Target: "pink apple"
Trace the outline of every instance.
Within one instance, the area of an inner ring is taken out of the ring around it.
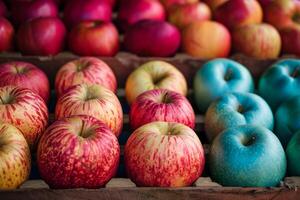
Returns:
[[[55,83],[55,87],[58,97],[65,93],[67,89],[75,85],[84,83],[89,85],[96,84],[101,85],[114,92],[116,92],[117,86],[117,81],[115,75],[111,69],[106,63],[99,59],[95,57],[83,57],[78,59],[71,61],[62,66],[56,75]]]
[[[30,89],[41,96],[45,102],[48,102],[50,92],[50,88],[48,79],[45,73],[37,67],[30,63],[25,62],[13,61],[12,62],[8,62],[0,65],[0,87],[8,85],[13,85]]]
[[[200,0],[160,0],[165,7],[167,9],[168,9],[175,5],[182,5],[186,4],[195,3],[199,1]]]
[[[14,35],[15,34],[14,29],[10,22],[6,19],[2,17],[0,17],[0,52],[12,50],[13,49],[13,45]]]
[[[2,0],[0,0],[0,17],[6,17],[7,15],[7,10],[6,6]]]
[[[166,122],[152,122],[141,127],[134,131],[129,138],[125,146],[125,151],[124,153],[126,170],[129,177],[135,184],[139,186],[162,187],[181,187],[190,186],[203,172],[205,160],[203,147],[195,132],[190,128],[182,124]]]
[[[281,37],[282,43],[282,52],[286,54],[294,54],[298,56],[300,56],[300,25],[294,25],[296,26],[285,27],[287,28],[282,28],[279,32]]]
[[[98,188],[104,186],[115,174],[118,167],[120,152],[120,148],[116,137],[104,123],[90,116],[74,116],[72,117],[59,120],[53,123],[45,132],[41,138],[38,148],[37,157],[38,165],[41,176],[50,187],[59,189],[72,188]]]
[[[203,0],[203,2],[207,4],[213,11],[217,8],[224,3],[228,1],[229,0]]]

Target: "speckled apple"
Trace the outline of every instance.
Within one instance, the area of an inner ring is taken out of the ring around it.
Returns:
[[[287,161],[288,173],[289,176],[300,176],[300,167],[299,163],[300,157],[299,151],[300,153],[300,131],[299,131],[297,132],[296,132],[289,142],[287,147],[286,150]]]

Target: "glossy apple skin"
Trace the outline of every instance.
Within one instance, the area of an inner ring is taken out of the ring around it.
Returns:
[[[209,21],[204,21],[200,22],[194,22],[189,25],[183,30],[182,39],[182,45],[183,51],[195,57],[203,59],[211,59],[221,57],[226,57],[229,55],[231,47],[231,37],[229,32],[226,27],[221,24],[217,22]]]
[[[246,56],[258,59],[273,59],[277,58],[280,52],[281,48],[281,39],[278,31],[272,26],[268,24],[252,24],[246,25],[241,27],[234,30],[232,34],[233,48],[235,52],[244,54]]]
[[[300,149],[300,131],[299,131],[297,132],[296,132],[289,142],[287,147],[286,150],[287,161],[288,173],[289,176],[300,176],[300,168],[299,164],[300,154],[299,155]]]
[[[71,61],[62,66],[59,70],[56,75],[55,82],[55,90],[58,97],[59,97],[67,91],[67,89],[78,84],[86,84],[88,85],[97,84],[101,85],[114,92],[116,92],[117,86],[117,81],[115,75],[111,69],[106,63],[99,59],[95,57],[82,57]]]
[[[6,19],[2,17],[0,17],[0,52],[8,51],[13,49],[14,36],[15,34],[14,29],[10,22]]]
[[[300,95],[300,89],[299,91],[300,85],[300,61],[296,59],[284,59],[274,64],[268,69],[266,71],[261,77],[259,81],[258,88],[259,95],[265,99],[274,112],[280,104],[289,99],[296,96]]]
[[[7,15],[7,10],[6,6],[2,0],[0,0],[0,17],[6,17]]]
[[[191,23],[196,21],[200,21],[209,20],[211,17],[211,12],[209,7],[205,4],[201,2],[196,2],[198,3],[179,5],[173,6],[171,9],[170,7],[168,19],[170,23],[174,24],[176,26],[180,29],[182,29]]]
[[[87,20],[96,20],[108,22],[111,21],[112,13],[112,9],[110,3],[107,2],[109,1],[97,0],[88,0],[90,1],[82,0],[75,0],[71,1],[67,1],[64,11],[64,21],[66,25],[69,29],[76,25],[80,22]]]
[[[213,180],[224,186],[249,187],[271,187],[278,186],[280,182],[284,177],[286,172],[286,158],[285,153],[277,137],[268,129],[258,126],[246,125],[244,126],[234,127],[226,130],[215,139],[210,149],[209,160],[209,166],[211,177]]]
[[[166,62],[162,61],[149,61],[140,66],[129,75],[126,81],[125,90],[127,102],[130,104],[141,94],[146,91],[154,89],[166,89],[177,92],[185,96],[187,93],[187,83],[182,73],[176,68],[172,65]]]
[[[204,64],[197,72],[194,78],[194,83],[193,85],[196,104],[201,112],[205,113],[211,102],[219,98],[227,93],[236,92],[254,92],[254,82],[252,78],[250,73],[247,68],[239,63],[232,60],[226,59],[215,59]]]
[[[138,186],[163,187],[179,187],[190,186],[202,173],[205,161],[203,148],[201,143],[194,131],[185,125],[177,123],[159,122],[152,122],[141,127],[134,131],[129,138],[125,146],[125,150],[124,154],[127,173],[130,179]]]
[[[64,47],[66,32],[65,26],[59,18],[46,17],[44,18],[39,18],[26,22],[22,25],[20,27],[17,33],[17,41],[18,47],[22,54],[27,55],[38,55],[42,56],[55,55],[62,51]]]
[[[78,188],[96,188],[103,187],[115,174],[118,166],[120,154],[120,148],[116,137],[104,123],[90,116],[73,116],[75,117],[61,119],[53,123],[45,132],[41,138],[38,148],[37,157],[38,165],[41,176],[50,187],[55,189]]]
[[[45,129],[48,123],[48,110],[46,105],[43,99],[36,93],[26,88],[21,88],[17,86],[5,86],[0,88],[0,117],[2,122],[9,123],[13,125],[20,130],[23,134],[27,142],[33,151],[40,136]]]
[[[108,56],[112,57],[118,52],[119,48],[119,36],[118,31],[115,26],[111,22],[89,21],[84,21],[73,27],[68,36],[68,47],[72,52],[81,56]]]
[[[300,27],[299,25],[289,26],[291,27],[282,28],[279,32],[281,37],[282,43],[282,52],[286,54],[294,54],[298,56],[300,56]]]
[[[160,0],[165,7],[167,9],[171,8],[173,6],[178,5],[182,5],[186,4],[195,3],[199,1],[200,0]]]
[[[255,94],[247,93],[235,93],[228,93],[212,103],[209,107],[205,115],[205,129],[207,137],[211,142],[219,134],[223,131],[229,128],[236,127],[242,125],[255,125],[265,127],[270,130],[273,130],[274,124],[274,118],[271,110],[267,103],[259,96]]]
[[[135,101],[131,104],[130,113],[129,115],[131,128],[134,130],[148,123],[156,121],[175,122],[183,124],[193,129],[195,126],[195,115],[192,107],[186,97],[176,92],[164,89],[157,89],[153,90],[147,91],[137,97]]]
[[[207,4],[213,11],[217,8],[229,0],[203,0],[203,2]]]
[[[121,105],[116,95],[111,91],[99,85],[94,84],[89,86],[86,84],[80,84],[72,87],[67,90],[58,100],[55,110],[55,118],[60,119],[71,116],[76,115],[88,115],[94,117],[99,120],[103,122],[111,129],[113,133],[117,136],[121,133],[123,120],[123,114]]]
[[[122,30],[128,30],[130,26],[134,24],[139,21],[147,19],[152,20],[159,20],[164,21],[166,17],[166,14],[164,8],[161,3],[157,0],[127,0],[121,2],[118,15],[118,22]]]

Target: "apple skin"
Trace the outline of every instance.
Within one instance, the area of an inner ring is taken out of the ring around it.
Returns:
[[[215,20],[225,25],[227,28],[231,30],[236,28],[239,27],[250,24],[257,24],[262,22],[263,16],[263,12],[261,7],[259,3],[255,0],[230,0],[219,6],[214,12],[214,16]]]
[[[164,8],[161,3],[157,0],[127,0],[121,2],[118,15],[118,24],[120,25],[121,29],[125,31],[129,29],[129,27],[138,22],[139,21],[147,19],[152,20],[159,20],[164,21],[166,17],[166,14]]]
[[[68,47],[72,52],[81,56],[108,56],[112,57],[118,52],[119,48],[119,36],[118,31],[115,26],[111,22],[91,21],[84,21],[73,27],[68,36]]]
[[[93,84],[94,85],[80,84],[72,87],[67,90],[58,100],[55,110],[55,119],[60,119],[71,116],[76,115],[88,115],[94,117],[99,120],[105,123],[112,131],[117,137],[121,134],[123,119],[123,114],[121,105],[116,95],[111,91],[99,85]]]
[[[300,131],[299,131],[297,132],[296,132],[289,142],[287,147],[286,150],[287,161],[288,173],[289,176],[300,176],[300,168],[299,164],[300,154],[299,155],[300,149]]]
[[[234,30],[232,34],[233,47],[234,51],[256,59],[273,59],[277,58],[280,52],[281,48],[281,39],[279,34],[277,30],[272,26],[268,24],[252,24],[246,25],[241,27]]]
[[[162,61],[149,61],[140,66],[129,75],[126,82],[125,87],[126,98],[128,103],[130,104],[141,94],[146,91],[154,89],[166,89],[177,92],[185,96],[187,93],[187,83],[183,75],[177,68],[170,64],[166,62]]]
[[[205,113],[211,102],[219,98],[223,95],[227,93],[236,92],[254,92],[254,82],[252,78],[250,73],[247,68],[239,63],[232,60],[226,59],[214,59],[204,64],[197,72],[194,78],[194,90],[195,100],[198,107],[201,113]]]
[[[229,0],[203,0],[203,2],[207,4],[212,10],[213,11],[217,8]]]
[[[131,104],[130,113],[129,115],[131,128],[134,130],[148,123],[156,121],[175,122],[183,124],[193,129],[195,126],[195,114],[191,105],[186,97],[176,92],[164,89],[157,89],[153,90],[147,91],[137,97],[135,101]]]
[[[269,104],[273,111],[276,111],[279,105],[285,101],[293,97],[300,95],[300,89],[299,91],[300,85],[300,61],[296,59],[285,59],[280,61],[279,61],[274,64],[268,69],[266,71],[261,77],[259,81],[258,88],[259,95],[265,99],[268,104]]]
[[[115,174],[118,166],[120,154],[120,148],[116,137],[104,123],[90,116],[74,116],[69,118],[65,118],[57,121],[50,125],[41,138],[38,148],[37,157],[38,166],[41,176],[50,187],[55,189],[78,188],[96,188],[103,187]]]
[[[202,173],[205,162],[204,151],[201,143],[194,131],[183,124],[166,122],[152,122],[140,127],[131,134],[126,144],[124,153],[126,170],[129,177],[137,186],[164,187],[179,187],[190,186]]]
[[[204,21],[200,22],[194,22],[189,25],[183,30],[182,37],[182,47],[184,52],[198,58],[205,59],[211,59],[221,57],[226,57],[229,55],[231,47],[231,37],[229,32],[226,27],[221,24],[217,22],[211,21]]]
[[[6,19],[2,17],[0,17],[0,52],[2,52],[9,51],[13,49],[14,38],[15,32],[13,27],[10,22]]]
[[[106,63],[99,59],[95,57],[82,57],[71,61],[62,66],[59,70],[56,75],[55,82],[55,90],[58,97],[59,97],[67,91],[67,89],[78,84],[88,84],[86,85],[98,84],[116,93],[117,85],[117,81],[115,75],[111,69]]]
[[[39,18],[26,22],[22,25],[20,27],[17,33],[17,43],[20,50],[22,54],[27,55],[35,55],[44,56],[55,55],[62,51],[64,47],[64,43],[66,35],[66,30],[64,25],[59,18],[46,17],[44,18]]]
[[[205,129],[207,137],[211,142],[219,134],[223,131],[229,128],[236,127],[242,125],[255,125],[264,127],[270,130],[273,130],[274,124],[274,118],[271,110],[267,103],[259,96],[255,94],[247,93],[239,93],[235,92],[233,93],[228,93],[212,103],[209,107],[205,115]]]
[[[40,95],[47,104],[49,98],[50,92],[50,88],[49,81],[45,73],[33,64],[27,62],[15,61],[11,61],[13,62],[9,62],[1,64],[0,65],[0,87],[9,85],[13,85],[27,88]]]
[[[181,37],[179,31],[176,27],[171,24],[167,22],[154,20],[143,20],[136,23],[132,26],[130,28],[125,34],[124,39],[124,48],[130,52],[136,54],[140,56],[165,57],[174,55],[180,46]]]
[[[2,0],[0,0],[0,17],[6,17],[7,15],[7,10],[6,6]]]
[[[210,149],[209,160],[209,166],[211,177],[213,180],[224,186],[245,187],[271,187],[278,186],[280,182],[284,177],[286,172],[286,158],[285,153],[277,137],[268,129],[258,126],[246,125],[244,126],[234,127],[226,130],[215,139]]]
[[[167,10],[172,7],[176,5],[182,5],[194,3],[198,2],[200,0],[160,0],[164,6]]]
[[[294,54],[298,56],[300,56],[300,25],[295,25],[290,27],[282,28],[279,32],[281,37],[282,43],[282,52],[285,54]]]
[[[211,13],[210,9],[206,4],[201,2],[196,2],[198,3],[180,5],[176,5],[169,9],[169,15],[168,19],[170,23],[174,24],[176,26],[180,29],[182,29],[191,23],[196,21],[200,21],[209,20],[211,17]]]
[[[263,8],[269,4],[271,2],[275,0],[258,0],[258,1],[262,7]]]

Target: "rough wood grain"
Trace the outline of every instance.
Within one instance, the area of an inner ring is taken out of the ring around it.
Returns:
[[[123,188],[136,187],[136,186],[130,179],[126,178],[114,178],[112,179],[107,183],[105,187],[108,188]]]

